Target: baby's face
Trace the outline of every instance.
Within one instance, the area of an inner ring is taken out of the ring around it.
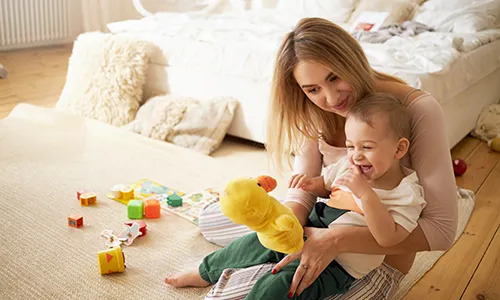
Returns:
[[[376,114],[372,120],[373,127],[368,124],[353,117],[348,118],[345,126],[346,140],[346,144],[348,151],[348,157],[352,164],[359,166],[360,170],[367,180],[373,180],[377,179],[386,173],[393,165],[395,161],[395,155],[397,151],[398,141],[392,134],[387,119],[381,114]]]

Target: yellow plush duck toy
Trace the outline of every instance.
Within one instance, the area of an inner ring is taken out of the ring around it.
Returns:
[[[286,207],[269,194],[277,185],[276,180],[269,176],[260,176],[256,178],[240,178],[230,181],[227,185],[224,193],[220,198],[220,203],[221,211],[231,220],[235,223],[245,225],[256,232],[260,242],[265,247],[272,250],[286,254],[298,251],[303,247],[303,229],[299,221],[290,208]]]

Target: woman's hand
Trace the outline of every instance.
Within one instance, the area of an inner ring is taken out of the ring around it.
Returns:
[[[289,298],[295,294],[300,295],[305,289],[311,285],[326,268],[336,257],[338,253],[335,239],[332,238],[330,229],[317,228],[311,227],[305,227],[304,230],[307,239],[301,251],[287,255],[277,264],[273,270],[273,274],[280,271],[284,267],[297,259],[300,259],[300,264],[295,273],[289,291]]]

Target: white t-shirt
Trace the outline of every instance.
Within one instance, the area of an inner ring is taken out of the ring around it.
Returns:
[[[416,172],[407,168],[403,168],[405,176],[397,187],[391,190],[373,189],[379,197],[381,201],[394,219],[396,223],[405,228],[408,232],[412,232],[416,227],[421,213],[426,204],[424,197],[423,187],[419,184]],[[340,253],[335,259],[350,275],[356,278],[361,278],[380,265],[384,259],[385,255],[379,255],[352,253]],[[323,170],[323,175],[325,179],[325,188],[329,190],[334,186],[333,181],[351,166],[346,156],[334,164],[328,166]],[[356,212],[347,212],[341,216],[330,224],[329,227],[344,225],[359,226],[367,226],[364,216]],[[354,199],[362,212],[364,212],[361,200],[353,195]],[[349,191],[346,187],[342,186],[338,188]]]

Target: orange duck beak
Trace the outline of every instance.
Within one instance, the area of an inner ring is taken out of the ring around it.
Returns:
[[[258,176],[256,179],[260,186],[268,193],[275,189],[277,185],[277,183],[276,181],[273,177],[265,175],[261,175],[262,176]]]

